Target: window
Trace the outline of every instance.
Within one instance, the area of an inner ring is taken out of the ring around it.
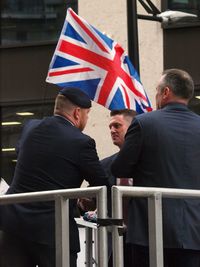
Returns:
[[[13,178],[15,167],[17,161],[17,157],[16,148],[18,141],[22,131],[22,129],[27,120],[32,119],[40,119],[44,117],[53,115],[54,103],[44,104],[29,104],[13,106],[2,107],[1,110],[1,154],[0,152],[1,158],[1,164],[0,168],[1,172],[1,176],[9,185]]]
[[[67,7],[71,7],[77,13],[77,0],[11,0],[1,0],[1,12],[1,35],[1,45],[16,45],[37,42],[43,41],[44,42],[53,41],[57,40],[61,30],[66,12]]]
[[[190,13],[195,14],[199,16],[200,14],[200,1],[198,0],[169,0],[168,3],[168,9],[172,10],[176,10]]]
[[[191,110],[199,115],[200,115],[200,89],[198,89],[199,87],[195,90],[194,96],[191,100],[189,104],[189,107]]]

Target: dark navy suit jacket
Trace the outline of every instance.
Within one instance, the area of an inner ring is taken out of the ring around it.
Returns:
[[[117,154],[117,153],[114,154],[101,160],[100,163],[101,161],[101,166],[102,166],[109,180],[110,189],[113,185],[116,185],[116,177],[114,177],[111,171],[111,165],[114,159],[116,158]],[[112,217],[112,208],[111,195],[111,191],[109,195],[108,193],[108,206],[107,204],[108,212],[108,216],[111,217]]]
[[[160,110],[154,111],[146,114],[138,115],[133,122],[127,132],[124,145],[115,160],[112,166],[112,171],[116,177],[134,177],[134,186],[155,187],[190,189],[200,190],[200,117],[191,111],[184,105],[175,103],[171,103]],[[163,213],[164,247],[169,248],[180,248],[200,250],[200,200],[188,199],[163,199]],[[147,199],[142,199],[135,198],[131,200],[129,212],[128,237],[128,242],[141,245],[148,245]]]
[[[112,174],[111,169],[111,165],[114,160],[116,157],[118,153],[116,153],[112,155],[103,159],[100,161],[103,168],[106,173],[108,178],[109,178],[109,182],[111,186],[116,185],[116,177]]]
[[[108,181],[98,159],[94,140],[82,133],[79,129],[75,127],[68,121],[60,116],[53,116],[38,120],[33,120],[28,123],[24,129],[21,140],[19,144],[19,153],[14,178],[12,183],[8,191],[8,194],[37,191],[75,188],[79,188],[84,178],[87,180],[91,186],[107,185]],[[9,206],[2,208],[2,227],[4,231],[14,233],[25,239],[54,246],[55,238],[55,232],[54,203],[50,202],[44,203],[18,204]],[[70,249],[74,251],[79,251],[79,244],[78,229],[73,217],[73,206],[75,201],[70,201]]]

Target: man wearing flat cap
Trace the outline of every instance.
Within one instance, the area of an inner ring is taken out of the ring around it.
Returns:
[[[32,120],[24,127],[19,144],[18,158],[13,181],[7,193],[8,194],[72,188],[80,187],[85,178],[91,186],[108,185],[108,181],[103,170],[100,165],[95,145],[95,141],[88,136],[82,133],[88,119],[88,114],[91,106],[91,102],[89,98],[84,92],[77,88],[63,88],[56,97],[54,112],[54,116],[45,118],[41,120]],[[37,265],[40,267],[55,267],[55,229],[54,206],[54,202],[36,202],[34,203],[9,205],[2,207],[2,222],[3,236],[0,243],[1,256],[0,263],[0,267],[34,267]],[[70,267],[76,267],[77,254],[80,250],[78,230],[73,214],[73,211],[76,204],[75,200],[70,202]]]

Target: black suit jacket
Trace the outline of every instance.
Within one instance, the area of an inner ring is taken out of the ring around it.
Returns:
[[[110,187],[110,188],[114,185],[116,185],[116,177],[114,177],[111,171],[111,167],[112,163],[116,157],[117,156],[117,152],[116,154],[114,154],[110,156],[105,158],[100,161],[103,168],[108,178],[109,183]],[[107,205],[108,211],[108,216],[111,217],[112,217],[112,206],[111,197],[111,193],[112,192],[108,191],[109,192],[108,197],[108,201]]]
[[[189,110],[185,105],[172,103],[159,110],[137,116],[129,128],[125,139],[125,143],[114,162],[111,169],[116,177],[134,177],[134,186],[175,188],[186,189],[200,189],[200,117]],[[173,248],[182,248],[200,250],[200,200],[184,199],[163,199],[163,213],[164,247]],[[128,238],[128,242],[141,245],[148,245],[147,199],[142,199],[134,198],[131,202],[129,211]]]
[[[27,192],[73,188],[79,188],[84,178],[92,186],[107,185],[108,181],[100,164],[96,151],[94,140],[82,133],[79,129],[75,127],[68,121],[60,116],[53,116],[40,120],[33,120],[28,123],[24,129],[19,146],[19,153],[14,178],[12,183],[8,191],[8,194]],[[41,243],[48,244],[54,247],[55,237],[55,233],[54,203],[50,202],[44,203],[20,204],[3,207],[2,214],[2,224],[3,230],[9,232],[17,234],[26,239]],[[73,211],[74,201],[70,201],[70,206],[70,248],[74,251],[79,251],[79,244],[78,229],[74,220]]]
[[[111,186],[116,185],[116,177],[112,174],[111,169],[112,162],[114,161],[118,153],[116,153],[112,155],[103,159],[100,161],[103,168],[109,180],[109,183]]]

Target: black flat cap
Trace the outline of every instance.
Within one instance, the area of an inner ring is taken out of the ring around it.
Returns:
[[[82,108],[90,108],[91,106],[91,101],[88,95],[81,90],[81,89],[74,87],[65,87],[59,91],[59,94],[63,95],[68,99],[74,104]]]

